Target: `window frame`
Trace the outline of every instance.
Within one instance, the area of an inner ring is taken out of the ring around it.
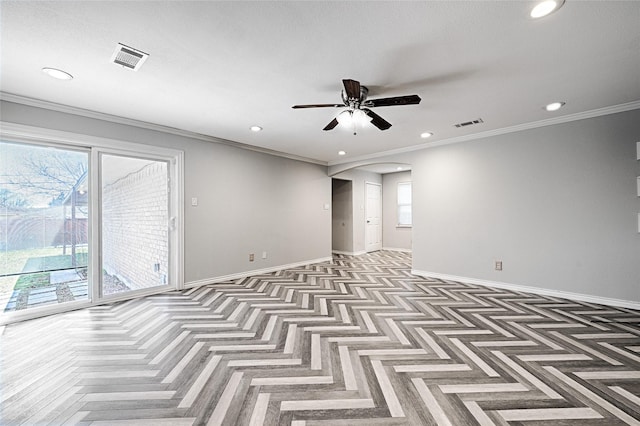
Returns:
[[[408,228],[412,227],[413,222],[412,217],[412,181],[405,181],[403,182],[398,182],[396,189],[396,215],[397,221],[396,227],[401,228]],[[401,223],[400,219],[401,215],[400,209],[404,207],[406,208],[408,206],[411,213],[409,223]],[[400,186],[409,186],[409,202],[401,202],[400,197]]]

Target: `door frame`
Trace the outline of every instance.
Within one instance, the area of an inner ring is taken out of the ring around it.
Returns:
[[[89,200],[89,227],[88,236],[90,243],[89,263],[91,278],[88,291],[89,301],[70,302],[59,305],[51,305],[8,313],[0,312],[0,325],[103,304],[158,293],[169,290],[180,290],[184,287],[184,151],[176,149],[80,134],[0,121],[0,138],[13,142],[40,145],[52,145],[77,149],[81,148],[90,150],[89,167],[89,183],[90,187]],[[170,233],[170,268],[173,272],[169,278],[170,285],[137,291],[105,298],[98,297],[97,286],[100,273],[99,250],[99,195],[98,162],[100,152],[111,153],[119,153],[125,155],[163,159],[169,162],[172,180],[170,199],[171,210],[169,217],[175,231]]]

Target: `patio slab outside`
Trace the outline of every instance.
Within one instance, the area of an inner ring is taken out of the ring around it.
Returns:
[[[12,294],[8,301],[4,310],[7,312],[26,309],[39,306],[62,303],[75,300],[88,299],[88,286],[87,281],[77,281],[70,283],[62,282],[55,285],[50,285],[45,287],[35,288],[14,289]]]

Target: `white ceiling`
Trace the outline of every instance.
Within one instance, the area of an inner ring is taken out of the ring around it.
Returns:
[[[604,108],[640,100],[640,1],[566,1],[562,9],[538,21],[528,17],[533,1],[423,1],[419,2],[305,1],[192,1],[1,1],[1,88],[2,92],[176,128],[334,164],[367,155]],[[340,102],[341,79],[354,78],[370,88],[369,98],[417,94],[423,99],[420,105],[375,108],[376,112],[394,125],[385,132],[372,127],[361,130],[356,137],[347,129],[321,130],[340,110],[324,109],[291,110],[293,104]],[[139,72],[129,71],[109,62],[118,41],[151,54]],[[57,81],[40,72],[43,67],[60,68],[74,75],[73,81]],[[541,107],[554,100],[566,101],[565,109],[550,114]],[[460,130],[452,125],[482,117],[485,123]],[[435,133],[428,141],[418,137],[424,130]],[[250,132],[252,124],[264,127],[261,133]],[[344,157],[337,156],[340,149],[348,152]]]

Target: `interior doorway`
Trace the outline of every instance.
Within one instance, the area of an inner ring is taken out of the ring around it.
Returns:
[[[345,254],[354,252],[353,241],[353,181],[347,180],[332,178],[332,252]]]
[[[388,250],[404,252],[412,252],[411,198],[411,165],[404,163],[377,163],[347,169],[332,174],[332,251],[337,254],[358,255],[379,250]]]

